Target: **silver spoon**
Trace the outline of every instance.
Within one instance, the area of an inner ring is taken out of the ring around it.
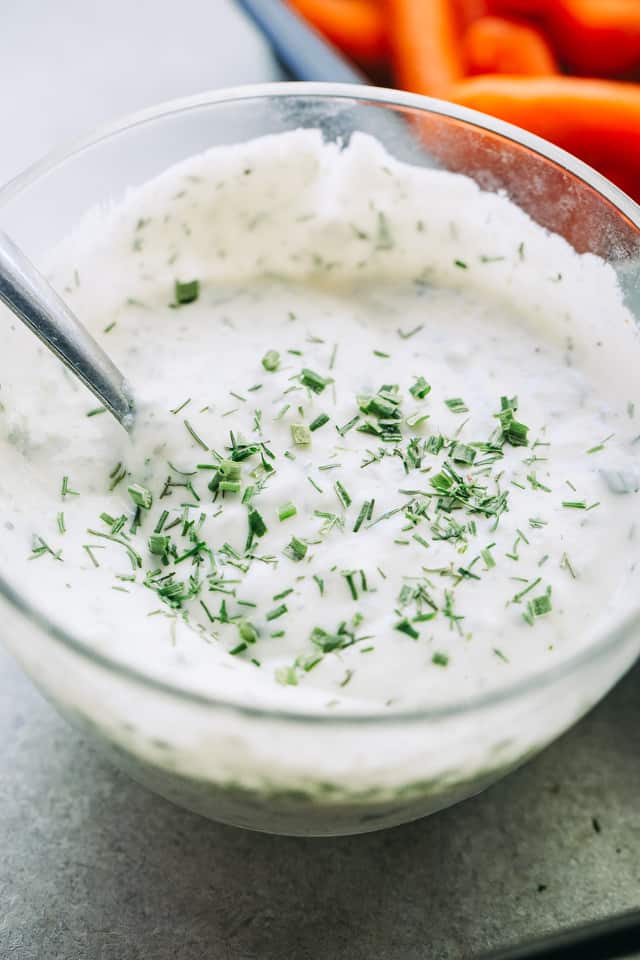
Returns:
[[[0,231],[0,299],[86,386],[126,430],[130,430],[134,422],[134,402],[126,379],[83,326],[45,278],[7,235]]]

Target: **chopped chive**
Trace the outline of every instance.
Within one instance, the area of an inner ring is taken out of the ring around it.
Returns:
[[[291,685],[295,686],[298,685],[298,676],[294,666],[285,666],[276,668],[275,675],[277,682],[283,685]]]
[[[446,653],[440,652],[434,652],[432,659],[432,663],[437,666],[444,667],[448,666],[449,662],[449,657]]]
[[[413,639],[418,639],[420,635],[418,631],[414,628],[408,619],[405,618],[395,624],[395,629],[405,634]]]
[[[195,301],[199,298],[200,287],[199,280],[196,279],[191,281],[185,282],[175,281],[175,301],[177,305],[184,305]]]
[[[529,583],[523,590],[516,594],[513,598],[513,602],[518,602],[541,582],[541,578],[539,577]]]
[[[423,376],[419,376],[409,390],[412,396],[417,399],[423,399],[430,393],[431,389],[430,385]]]
[[[282,522],[296,515],[297,513],[297,507],[290,501],[280,507],[278,511],[278,515],[280,522]]]
[[[324,378],[319,374],[307,368],[303,368],[300,375],[300,382],[314,393],[318,394],[323,392],[326,387],[333,382],[333,378]]]
[[[277,594],[272,597],[273,600],[276,601],[283,599],[289,595],[293,592],[293,588],[289,588]]]
[[[150,509],[153,503],[153,495],[149,489],[139,484],[130,484],[127,489],[132,501],[136,506],[146,510]]]
[[[266,620],[270,622],[280,617],[289,611],[286,604],[281,604],[270,611],[266,615]]]
[[[96,416],[106,412],[106,407],[102,406],[101,407],[93,408],[86,413],[87,418]]]
[[[419,325],[409,331],[403,331],[398,328],[397,332],[400,337],[405,340],[410,338],[424,329],[423,325]]]
[[[184,409],[191,402],[191,398],[189,398],[186,400],[177,407],[168,411],[172,414],[176,415]]]
[[[373,501],[365,500],[362,506],[355,523],[353,528],[353,532],[358,532],[360,529],[364,521],[369,518],[369,512],[372,505]]]
[[[69,486],[69,477],[64,475],[62,479],[61,490],[61,495],[63,499],[69,495],[75,496],[79,495],[77,491],[71,490]]]
[[[262,365],[265,370],[269,372],[274,372],[278,370],[280,363],[280,355],[278,351],[274,350],[270,350],[262,357]]]
[[[183,420],[184,425],[191,436],[196,443],[204,450],[208,452],[209,448],[203,440],[199,436],[195,431],[187,419]]]
[[[285,554],[291,559],[298,562],[304,559],[308,551],[308,545],[294,536],[285,549]]]
[[[170,543],[170,536],[154,533],[148,538],[148,547],[149,551],[152,555],[165,556],[168,551]]]
[[[349,494],[340,481],[336,481],[334,485],[334,489],[338,498],[345,509],[346,509],[352,504],[352,500]]]
[[[89,557],[94,567],[99,567],[100,565],[96,558],[90,545],[83,545],[83,548]]]
[[[64,513],[60,511],[57,515],[57,524],[59,532],[62,534],[66,532]]]
[[[294,445],[303,446],[311,444],[311,433],[309,427],[303,424],[297,423],[291,425],[291,434]]]
[[[449,398],[444,401],[446,405],[453,414],[460,414],[468,412],[468,408],[462,398],[457,397],[453,398]]]
[[[337,428],[338,433],[342,436],[345,436],[347,432],[353,428],[361,419],[359,415],[356,415],[341,427]]]
[[[325,425],[331,419],[326,413],[322,413],[317,417],[313,420],[309,426],[309,430],[313,432]]]
[[[473,464],[477,456],[477,452],[473,447],[460,443],[455,443],[451,452],[451,459],[456,462],[471,465]]]

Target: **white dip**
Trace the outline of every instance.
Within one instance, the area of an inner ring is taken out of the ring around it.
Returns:
[[[312,709],[385,709],[448,701],[547,668],[592,642],[631,602],[637,512],[638,339],[611,268],[591,255],[580,256],[499,195],[484,193],[466,177],[401,165],[369,137],[358,136],[342,151],[307,130],[196,156],[131,194],[116,210],[91,216],[51,258],[52,279],[129,378],[138,399],[138,425],[131,440],[105,413],[92,415],[93,400],[19,324],[5,317],[1,376],[2,438],[0,570],[47,615],[101,652],[171,681],[231,700]]]

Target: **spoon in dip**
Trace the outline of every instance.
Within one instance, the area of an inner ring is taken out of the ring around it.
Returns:
[[[126,379],[45,278],[7,235],[0,231],[0,300],[73,372],[127,431],[132,429],[134,421],[134,405],[132,396]]]

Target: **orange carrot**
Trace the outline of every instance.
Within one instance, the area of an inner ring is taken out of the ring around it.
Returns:
[[[542,20],[551,36],[561,57],[570,69],[586,75],[601,76],[625,74],[640,66],[640,0],[486,0],[492,14],[522,14]]]
[[[559,69],[552,49],[544,34],[532,24],[498,17],[482,17],[474,22],[465,33],[463,40],[463,48],[468,72],[473,74],[486,73],[537,75],[550,75],[558,73]]]
[[[450,90],[450,100],[497,117],[522,127],[555,143],[599,169],[625,169],[625,182],[636,182],[640,188],[640,85],[604,80],[592,80],[563,76],[539,78],[488,75],[461,81]]]
[[[407,90],[433,96],[445,96],[450,86],[463,76],[463,64],[453,0],[387,0],[387,5],[395,78],[398,86]]]
[[[549,28],[564,59],[571,70],[590,75],[609,75],[624,74],[640,66],[640,2],[636,0],[559,0],[549,11]]]
[[[455,4],[457,13],[458,21],[463,30],[469,26],[477,19],[487,15],[489,11],[488,4],[488,0],[456,0]]]
[[[487,0],[488,9],[491,14],[504,15],[517,15],[538,18],[544,17],[548,12],[559,0]]]
[[[347,56],[366,64],[376,64],[387,59],[389,48],[384,12],[375,0],[289,0],[290,5],[333,43],[344,51]]]

